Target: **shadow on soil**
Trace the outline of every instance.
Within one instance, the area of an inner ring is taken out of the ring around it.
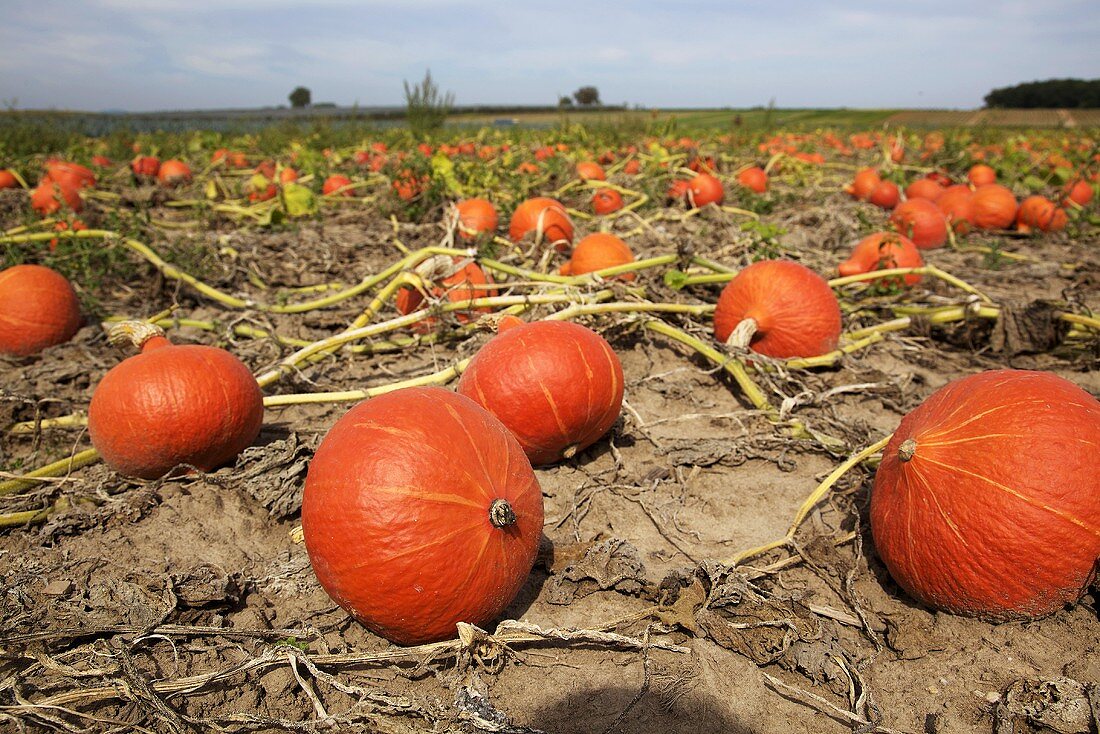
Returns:
[[[576,691],[560,701],[552,703],[535,713],[529,725],[551,734],[654,734],[698,734],[705,732],[716,734],[762,734],[725,711],[721,700],[696,692],[690,693],[670,706],[651,689],[616,723],[617,718],[627,709],[638,692],[637,688],[613,687],[600,689]]]

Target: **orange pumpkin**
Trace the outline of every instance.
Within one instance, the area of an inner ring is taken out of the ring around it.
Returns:
[[[158,180],[164,185],[169,186],[174,186],[191,182],[192,174],[190,167],[182,161],[174,159],[170,159],[162,163],[159,168],[157,175]]]
[[[805,266],[789,260],[763,260],[755,263],[741,271],[723,290],[719,298],[714,317],[714,333],[717,340],[726,344],[734,335],[734,343],[769,357],[782,358],[818,356],[836,349],[841,331],[841,315],[837,298],[825,280]]]
[[[75,190],[79,190],[83,188],[92,188],[97,184],[94,172],[84,166],[71,162],[56,160],[49,160],[46,165],[46,177],[60,185]]]
[[[534,233],[536,242],[550,242],[559,252],[568,249],[572,242],[574,234],[573,225],[563,205],[556,200],[548,197],[533,197],[520,204],[513,213],[509,228],[510,239],[517,243],[530,233]]]
[[[641,170],[641,163],[636,159],[631,159],[623,166],[623,173],[629,175],[637,175]]]
[[[978,187],[989,184],[993,184],[996,180],[996,173],[994,169],[985,164],[976,164],[969,169],[967,177],[970,182],[973,186]]]
[[[562,275],[579,275],[634,262],[634,254],[622,239],[609,233],[593,233],[580,240],[573,251],[570,260],[559,269]],[[635,279],[635,273],[627,272],[613,277],[630,282]]]
[[[898,187],[894,182],[883,180],[873,189],[868,199],[870,203],[885,209],[894,209],[898,204],[900,196]]]
[[[877,551],[895,581],[915,599],[938,610],[996,620],[1042,617],[1078,600],[1095,577],[1100,546],[1100,473],[1097,469],[1097,449],[1100,445],[1100,402],[1076,385],[1051,373],[997,369],[956,380],[937,391],[904,418],[885,449],[871,495],[871,527]]]
[[[367,628],[393,642],[408,645],[454,638],[458,621],[486,627],[511,603],[527,578],[536,558],[543,526],[543,505],[541,488],[518,442],[499,420],[466,397],[435,387],[401,389],[360,403],[345,414],[326,435],[309,466],[303,494],[302,525],[306,549],[318,581],[332,599]]]
[[[18,356],[33,355],[48,347],[69,341],[78,330],[81,323],[80,304],[72,286],[64,276],[44,266],[27,264],[10,267],[0,272],[0,353]]]
[[[972,220],[977,228],[984,229],[1007,229],[1015,222],[1018,207],[1016,197],[1009,189],[997,184],[985,184],[977,188],[974,192],[971,200]]]
[[[965,185],[960,184],[947,187],[935,203],[957,234],[966,234],[973,225],[972,197],[974,193]]]
[[[496,231],[498,224],[498,216],[495,208],[490,201],[479,198],[471,198],[459,202],[456,206],[458,218],[458,231],[461,238],[465,240],[474,239],[484,234],[491,234]]]
[[[581,325],[562,321],[541,321],[527,324],[511,319],[473,358],[459,381],[457,390],[491,412],[514,434],[533,465],[541,465],[569,458],[588,447],[607,432],[619,416],[623,397],[623,371],[617,355],[601,336]]]
[[[738,175],[738,182],[743,186],[757,193],[765,193],[768,187],[768,177],[766,172],[761,168],[757,166],[742,170]]]
[[[454,303],[498,295],[496,289],[475,287],[494,283],[491,278],[473,261],[464,261],[463,258],[440,255],[425,261],[416,270],[429,284],[428,293],[434,300],[446,296],[447,300]],[[420,290],[410,287],[403,287],[396,293],[395,306],[401,314],[406,315],[425,307],[424,295]],[[467,323],[477,314],[491,313],[493,308],[484,306],[454,313],[460,323]],[[415,323],[412,328],[419,333],[425,333],[435,326],[436,318],[427,318]]]
[[[44,217],[58,211],[64,206],[77,213],[83,210],[84,202],[76,188],[58,183],[46,175],[32,192],[31,197],[31,207]]]
[[[1030,232],[1033,228],[1044,232],[1053,231],[1059,231],[1065,228],[1067,221],[1067,215],[1064,209],[1059,208],[1051,201],[1045,197],[1038,195],[1033,195],[1025,199],[1020,205],[1017,212],[1016,221],[1017,229],[1022,232]]]
[[[110,336],[114,343],[131,342],[142,351],[110,369],[94,390],[88,413],[88,429],[93,444],[108,465],[125,475],[149,479],[160,477],[182,464],[208,471],[231,461],[258,436],[264,415],[261,390],[251,372],[239,359],[223,349],[202,345],[172,345],[158,327],[142,322],[125,322],[113,328]]]
[[[354,197],[354,190],[351,188],[352,182],[348,177],[338,174],[334,174],[326,178],[322,186],[322,194],[325,196],[335,196]]]
[[[929,178],[921,178],[913,182],[906,188],[905,192],[907,199],[922,198],[935,201],[941,196],[945,188],[935,181]]]
[[[160,161],[157,157],[151,156],[137,156],[131,162],[131,169],[135,177],[143,180],[156,178],[160,167]]]
[[[690,204],[698,209],[711,204],[721,204],[724,198],[724,190],[720,181],[715,177],[707,173],[699,173],[689,181],[686,195]]]
[[[891,223],[898,232],[909,237],[919,249],[930,249],[941,247],[947,240],[947,225],[945,217],[935,203],[925,199],[911,199],[897,206],[891,217]]]
[[[596,214],[601,216],[609,214],[619,210],[623,207],[623,200],[621,195],[618,191],[608,188],[601,188],[594,193],[592,199],[593,210]]]
[[[922,267],[924,263],[916,245],[906,237],[893,232],[879,232],[866,237],[855,246],[848,260],[840,264],[838,269],[841,276],[855,275],[885,269]],[[918,283],[921,279],[920,274],[906,274],[903,282],[909,286]],[[888,279],[895,283],[901,282],[902,278]]]
[[[0,169],[0,189],[11,189],[19,187],[18,181],[15,176],[10,170],[4,169]]]
[[[845,191],[855,198],[861,200],[867,200],[871,194],[881,181],[881,179],[876,169],[870,168],[865,168],[857,172],[852,183],[845,187]]]
[[[1086,180],[1078,179],[1067,184],[1064,189],[1065,199],[1062,206],[1068,206],[1068,202],[1072,202],[1082,207],[1087,206],[1091,201],[1094,195],[1093,187]]]
[[[586,161],[577,164],[576,169],[577,175],[583,180],[595,180],[602,181],[606,180],[606,175],[602,167],[597,163],[590,161]]]

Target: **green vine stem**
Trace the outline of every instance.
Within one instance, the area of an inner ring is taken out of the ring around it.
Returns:
[[[64,459],[49,464],[27,473],[18,478],[8,480],[0,483],[0,497],[31,488],[40,482],[35,480],[57,477],[68,474],[78,469],[96,462],[99,458],[98,452],[94,449],[87,449]]]
[[[265,304],[236,297],[212,287],[165,261],[149,246],[137,240],[123,237],[114,231],[89,229],[77,231],[68,230],[57,232],[38,233],[0,237],[0,244],[12,244],[45,241],[55,238],[100,239],[115,239],[144,258],[167,278],[183,282],[209,298],[231,308],[256,310],[273,313],[286,314],[302,313],[327,307],[351,298],[371,289],[402,271],[409,269],[428,257],[434,255],[470,256],[470,251],[438,247],[427,247],[416,251],[379,272],[363,279],[360,283],[331,295],[305,302],[287,305]]]
[[[740,552],[727,563],[732,566],[741,565],[747,560],[772,550],[786,546],[792,541],[798,529],[812,510],[825,497],[840,478],[855,466],[883,449],[893,436],[889,435],[884,438],[855,453],[837,467],[815,488],[798,509],[785,536],[778,540]]]

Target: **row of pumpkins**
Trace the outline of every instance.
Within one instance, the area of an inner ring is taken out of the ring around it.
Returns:
[[[407,388],[365,401],[351,409],[326,435],[309,467],[301,514],[306,546],[316,577],[334,600],[369,628],[397,644],[413,644],[452,637],[458,621],[484,625],[505,610],[531,571],[543,526],[542,494],[532,466],[568,460],[601,438],[619,417],[625,381],[620,361],[611,346],[596,332],[575,323],[507,318],[464,370],[455,392],[439,388]],[[872,491],[871,528],[879,554],[895,580],[912,596],[933,608],[995,620],[1037,617],[1079,600],[1092,581],[1100,551],[1100,402],[1078,386],[1051,373],[995,369],[948,383],[903,419],[885,450]],[[207,471],[230,462],[257,437],[263,418],[262,395],[248,367],[224,349],[199,345],[172,345],[158,328],[139,321],[112,327],[112,342],[133,344],[141,351],[110,370],[95,388],[89,410],[89,434],[107,464],[125,475],[154,479],[184,465]],[[822,277],[792,260],[760,261],[742,270],[721,292],[713,322],[716,340],[772,357],[816,356],[836,348],[842,324],[837,298]],[[26,355],[75,332],[81,321],[74,293],[65,278],[42,266],[22,265],[0,272],[0,351]],[[531,227],[560,245],[569,239],[551,232],[545,208]],[[55,336],[35,340],[39,328]],[[408,310],[424,306],[408,298]],[[888,244],[905,239],[883,235]]]
[[[1064,188],[1062,201],[1057,204],[1043,195],[1031,195],[1019,201],[1010,189],[996,182],[996,170],[985,164],[975,164],[968,172],[968,184],[954,184],[946,175],[936,172],[911,182],[906,188],[903,202],[898,185],[891,181],[882,179],[875,168],[866,168],[858,171],[846,190],[851,196],[892,211],[891,222],[898,231],[908,235],[919,248],[938,248],[946,242],[949,227],[961,236],[974,228],[982,230],[1005,230],[1014,226],[1021,232],[1063,230],[1068,222],[1067,207],[1084,207],[1090,203],[1094,195],[1093,187],[1083,179],[1072,180]]]

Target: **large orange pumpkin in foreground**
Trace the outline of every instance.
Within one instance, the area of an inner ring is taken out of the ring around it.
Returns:
[[[734,343],[764,355],[776,358],[809,357],[821,355],[836,349],[841,331],[841,315],[837,298],[826,281],[810,269],[794,261],[782,260],[764,260],[753,264],[741,271],[723,290],[719,298],[714,317],[715,338],[724,344],[736,333]]]
[[[911,240],[899,234],[891,232],[879,232],[866,237],[855,246],[849,258],[838,266],[840,276],[847,276],[871,272],[882,269],[907,268],[923,267],[924,263],[917,247]],[[906,274],[903,281],[909,285],[919,282],[922,277],[918,274]],[[899,277],[887,279],[896,283],[903,279]]]
[[[442,388],[407,388],[362,402],[345,414],[326,435],[310,464],[304,490],[302,520],[305,543],[314,572],[329,596],[369,629],[397,644],[417,644],[455,637],[458,621],[485,626],[509,605],[527,578],[536,556],[543,525],[542,491],[518,442],[499,420],[470,400]]]
[[[620,361],[608,343],[597,333],[581,325],[562,321],[542,321],[525,324],[515,318],[504,321],[498,334],[481,348],[462,375],[457,390],[498,417],[517,438],[533,465],[545,464],[571,457],[596,441],[608,431],[619,416],[623,397],[624,378]]]
[[[563,205],[556,200],[548,197],[534,197],[523,202],[515,210],[510,221],[509,234],[511,241],[519,243],[528,233],[534,233],[537,242],[548,242],[554,245],[557,250],[564,251],[571,245],[574,234],[573,225]]]
[[[189,465],[208,472],[232,460],[258,436],[263,420],[262,393],[253,375],[241,361],[225,350],[207,345],[172,345],[157,326],[142,322],[124,322],[111,328],[109,335],[114,344],[132,343],[142,351],[112,368],[96,387],[89,406],[88,427],[92,443],[109,466],[125,475],[149,479],[160,477],[179,465]]]
[[[1100,402],[1076,385],[1051,373],[997,369],[956,380],[940,389],[904,418],[886,448],[875,478],[871,502],[871,526],[878,553],[893,577],[912,597],[934,608],[958,614],[998,620],[1040,617],[1078,600],[1094,578],[1100,545]]]
[[[80,304],[72,286],[64,276],[44,266],[27,264],[14,266],[0,272],[0,353],[21,356],[36,354],[46,348],[70,340],[81,325]]]

